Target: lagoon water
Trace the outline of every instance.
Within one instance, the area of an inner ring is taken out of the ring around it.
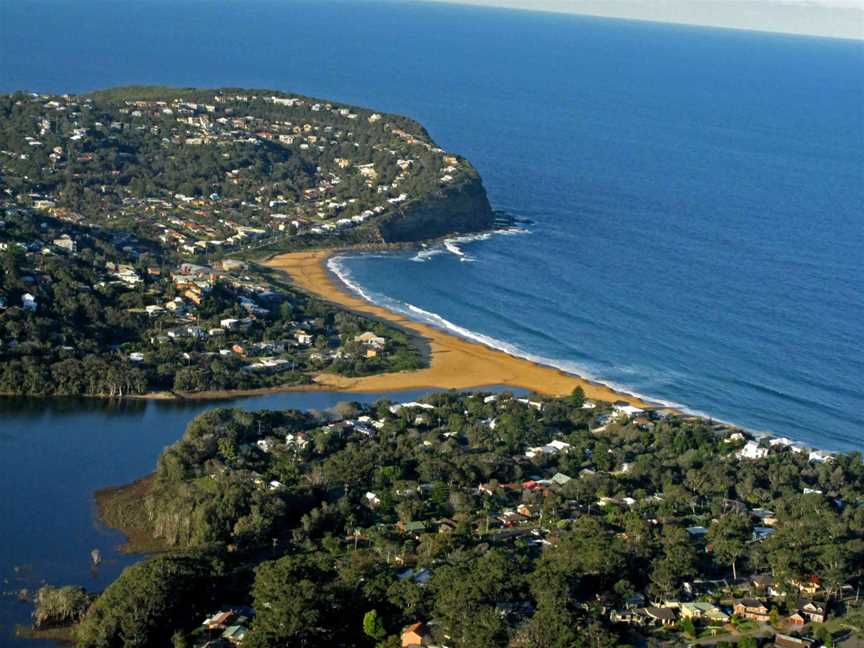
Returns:
[[[32,593],[46,582],[54,585],[77,584],[97,593],[112,582],[124,568],[142,557],[118,552],[123,535],[100,524],[96,518],[94,491],[109,486],[128,483],[151,472],[162,449],[180,438],[187,425],[197,414],[214,407],[239,407],[250,410],[288,408],[326,410],[341,401],[373,402],[384,395],[315,392],[276,394],[233,401],[206,402],[134,401],[121,403],[95,400],[55,399],[44,401],[25,399],[0,399],[0,546],[0,646],[46,646],[43,640],[12,640],[17,624],[29,625],[32,606],[18,601],[16,595],[23,588]],[[412,401],[428,392],[404,391],[385,395],[397,401]],[[97,568],[91,565],[90,550],[99,548],[104,560]]]
[[[535,13],[399,2],[251,0],[247,2],[146,0],[130,3],[47,0],[37,3],[0,0],[0,90],[78,91],[129,83],[278,88],[368,105],[417,117],[442,146],[468,156],[481,172],[494,207],[531,222],[525,235],[500,236],[459,246],[462,252],[348,259],[340,266],[378,300],[417,308],[499,346],[716,417],[831,449],[864,449],[864,45],[860,42],[741,32]]]

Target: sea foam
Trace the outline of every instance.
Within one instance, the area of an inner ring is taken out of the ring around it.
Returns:
[[[561,359],[530,353],[517,345],[473,330],[450,321],[439,314],[426,310],[408,302],[404,302],[363,288],[355,279],[344,262],[358,255],[339,255],[330,258],[327,262],[327,267],[345,286],[370,303],[390,310],[415,321],[429,325],[443,331],[525,360],[560,370],[610,388],[618,392],[630,394],[638,398],[698,416],[710,417],[705,413],[689,409],[682,404],[642,394],[625,385],[597,377],[588,366]]]

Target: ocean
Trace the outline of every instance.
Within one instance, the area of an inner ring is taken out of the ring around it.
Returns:
[[[333,268],[376,301],[474,339],[700,413],[829,449],[864,449],[864,50],[861,42],[408,2],[229,0],[148,0],[132,3],[1,0],[0,5],[0,90],[75,92],[128,83],[277,88],[356,103],[412,116],[422,122],[441,146],[470,158],[484,179],[492,205],[519,220],[518,231],[451,243],[418,253],[355,256],[338,259]]]

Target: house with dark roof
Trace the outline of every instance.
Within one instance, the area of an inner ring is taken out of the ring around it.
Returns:
[[[746,598],[736,602],[733,609],[735,614],[741,617],[752,620],[762,622],[769,622],[769,610],[762,602],[755,599]]]

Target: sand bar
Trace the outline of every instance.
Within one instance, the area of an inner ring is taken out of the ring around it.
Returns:
[[[283,254],[272,257],[265,265],[288,273],[295,287],[352,311],[369,315],[396,324],[410,333],[421,337],[429,347],[430,367],[421,370],[352,378],[330,374],[319,374],[314,380],[320,386],[340,391],[370,392],[428,388],[447,389],[464,389],[495,385],[505,385],[529,390],[548,395],[562,395],[570,393],[580,385],[588,398],[609,401],[624,401],[637,406],[651,405],[636,397],[551,367],[538,364],[444,332],[436,328],[410,319],[369,302],[351,292],[328,271],[326,262],[336,251],[324,250]]]

